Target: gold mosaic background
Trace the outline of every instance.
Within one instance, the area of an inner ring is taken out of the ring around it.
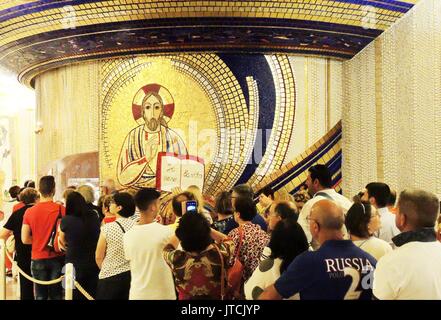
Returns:
[[[102,95],[103,107],[100,146],[101,163],[100,178],[109,177],[116,178],[116,163],[124,139],[129,130],[137,126],[131,114],[131,107],[133,96],[143,86],[150,83],[157,83],[166,87],[174,98],[175,112],[168,126],[174,130],[180,132],[190,155],[202,157],[205,161],[206,187],[207,192],[212,192],[211,187],[229,189],[240,176],[252,147],[251,136],[241,136],[240,131],[252,130],[256,119],[254,111],[254,99],[248,112],[245,98],[237,80],[229,69],[217,55],[209,54],[201,55],[181,55],[157,57],[140,57],[129,59],[109,60],[103,64],[101,76],[103,86]],[[232,131],[233,135],[220,130],[226,128]],[[212,134],[206,132],[212,129]]]
[[[180,129],[184,132],[187,147],[192,155],[202,155],[206,161],[206,194],[214,194],[219,190],[231,188],[240,176],[253,152],[253,144],[256,134],[259,111],[266,106],[259,106],[259,91],[257,81],[251,77],[246,78],[249,95],[249,106],[246,105],[244,94],[232,72],[216,54],[181,54],[161,56],[138,56],[72,65],[48,72],[37,78],[38,107],[37,120],[42,122],[44,129],[37,137],[37,162],[39,175],[45,174],[49,164],[68,155],[100,150],[100,179],[116,178],[116,164],[123,140],[128,132],[137,125],[131,114],[131,105],[133,97],[140,87],[151,82],[162,84],[169,89],[175,100],[175,113],[169,124],[172,129]],[[266,154],[252,178],[253,186],[261,184],[263,177],[270,175],[300,155],[332,128],[340,120],[342,88],[342,62],[327,59],[281,55],[266,55],[266,60],[270,66],[277,93],[274,122]],[[205,129],[213,129],[217,135],[212,142],[213,148],[201,148],[187,132],[197,131],[203,142],[208,142],[208,137],[203,138]],[[253,134],[230,136],[222,129],[229,128],[239,133],[247,131]],[[188,118],[194,119],[192,127],[188,126]],[[330,79],[335,79],[328,85]]]
[[[385,33],[352,60],[344,63],[343,147],[343,190],[349,195],[353,195],[369,182],[376,180],[384,181],[399,190],[406,188],[423,188],[441,194],[441,90],[441,0],[425,0],[416,5],[411,13]]]
[[[122,143],[128,131],[137,125],[131,116],[131,102],[134,94],[142,86],[152,82],[166,86],[175,98],[175,114],[169,124],[172,129],[178,129],[184,133],[185,141],[191,155],[201,156],[206,161],[206,179],[205,194],[215,194],[220,190],[228,190],[235,184],[241,175],[253,150],[253,144],[257,131],[257,121],[259,114],[259,93],[257,84],[251,76],[247,78],[249,94],[249,109],[247,109],[244,95],[234,75],[216,54],[181,54],[158,57],[139,56],[133,58],[108,60],[102,64],[101,73],[102,90],[101,94],[102,110],[100,142],[100,171],[101,179],[111,177],[116,179],[116,164]],[[309,73],[300,87],[302,94],[305,88],[315,88],[316,94],[311,96],[332,96],[326,91],[332,87],[323,85],[315,78],[326,78],[330,63],[328,59],[301,58],[289,57],[285,55],[267,55],[266,59],[271,69],[276,91],[276,104],[274,121],[266,152],[255,173],[248,182],[255,187],[266,177],[286,163],[290,145],[296,145],[299,152],[291,155],[295,157],[310,146],[309,140],[300,140],[293,136],[296,105],[295,63],[300,63]],[[300,130],[311,127],[311,140],[320,138],[327,132],[326,119],[303,118],[297,121]],[[208,153],[201,153],[200,149],[205,149],[207,140],[195,139],[205,129],[215,129],[216,136]],[[339,107],[336,100],[333,105],[325,104],[328,116],[333,115],[334,120],[327,121],[333,125],[338,122]],[[306,97],[306,101],[311,104],[311,115],[321,104],[322,100]],[[333,85],[334,96],[341,95],[341,85]],[[225,134],[224,129],[234,130],[235,134]],[[317,125],[320,120],[324,125]],[[193,123],[190,127],[188,121]]]

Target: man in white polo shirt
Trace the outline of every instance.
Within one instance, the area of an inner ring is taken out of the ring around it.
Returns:
[[[308,192],[312,197],[312,199],[308,200],[303,207],[299,215],[298,222],[302,227],[307,237],[308,240],[311,244],[312,238],[309,228],[309,223],[306,218],[310,215],[311,209],[316,202],[325,199],[335,201],[342,209],[345,216],[352,203],[350,200],[338,193],[333,189],[331,173],[325,165],[317,164],[308,169],[309,173],[307,177],[306,184],[308,188]],[[346,234],[346,229],[343,228],[344,233]]]
[[[377,209],[380,216],[381,222],[381,227],[375,236],[389,243],[393,248],[394,246],[392,238],[400,233],[395,224],[395,215],[391,212],[389,210],[387,206],[391,193],[389,186],[387,184],[379,182],[373,182],[366,185],[366,190],[362,197],[362,201],[367,201]]]
[[[404,190],[399,196],[396,215],[396,225],[402,233],[394,237],[393,241],[398,248],[379,259],[374,274],[373,293],[376,298],[382,300],[406,300],[410,299],[427,300],[441,299],[441,243],[437,242],[434,228],[439,211],[439,201],[436,195],[422,190]]]

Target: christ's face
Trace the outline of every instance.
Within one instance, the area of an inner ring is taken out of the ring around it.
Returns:
[[[143,118],[146,124],[148,129],[155,132],[160,124],[160,118],[162,115],[162,108],[163,108],[161,103],[156,96],[152,95],[151,95],[144,101],[143,106]]]

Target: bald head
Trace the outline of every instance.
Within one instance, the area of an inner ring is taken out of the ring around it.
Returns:
[[[322,229],[332,231],[340,231],[344,224],[344,215],[342,210],[340,206],[334,202],[330,200],[325,199],[317,202],[313,205],[310,214],[310,218],[318,222],[318,223]]]
[[[273,204],[274,206],[274,212],[280,216],[283,219],[289,218],[293,218],[297,219],[298,212],[297,208],[295,204],[289,201],[281,200],[282,201],[277,201]]]

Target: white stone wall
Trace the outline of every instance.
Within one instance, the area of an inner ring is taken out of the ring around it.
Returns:
[[[441,195],[441,12],[441,0],[427,0],[419,2],[409,14],[388,30],[353,59],[343,64],[344,73],[343,116],[343,189],[346,195],[353,195],[368,182],[376,180],[386,182],[399,191],[405,188],[423,188]]]

